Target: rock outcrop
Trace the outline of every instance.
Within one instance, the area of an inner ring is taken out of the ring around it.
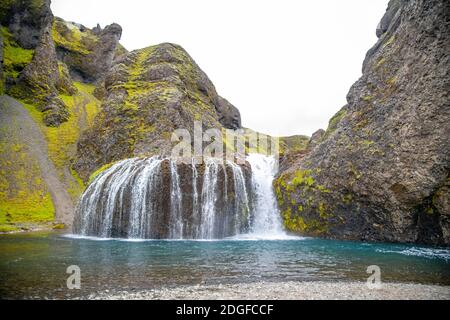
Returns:
[[[62,93],[72,95],[76,91],[64,65],[59,65],[51,32],[51,26],[53,18],[50,8],[50,1],[8,1],[1,10],[2,22],[6,27],[2,27],[3,37],[6,41],[4,52],[6,53],[3,62],[6,73],[4,78],[5,89],[8,94],[32,104],[43,113],[43,120],[47,126],[58,126],[70,117],[66,104],[57,96]]]
[[[1,91],[35,106],[39,110],[43,112],[43,119],[46,125],[56,127],[67,121],[70,116],[69,109],[60,97],[62,95],[73,95],[76,91],[73,81],[98,84],[102,82],[115,57],[127,52],[118,42],[121,36],[122,29],[119,25],[113,24],[103,29],[99,27],[93,31],[81,25],[67,22],[59,18],[54,18],[50,8],[50,0],[9,0],[1,3],[0,12],[2,55],[2,68],[0,69]]]
[[[122,33],[122,29],[120,25],[114,23],[102,29],[99,26],[91,30],[81,25],[56,18],[53,22],[52,31],[55,42],[58,59],[66,64],[69,70],[70,75],[76,81],[95,83],[99,83],[104,79],[114,60],[117,56],[127,51],[118,45]]]
[[[24,100],[36,106],[43,114],[44,123],[48,126],[58,126],[62,123],[67,121],[70,115],[66,105],[58,96],[61,93],[72,95],[77,91],[67,73],[64,65],[60,65],[57,59],[54,45],[49,26],[43,32],[39,43],[34,52],[32,61],[26,66],[18,79],[17,84],[13,86],[9,89],[9,93],[13,96]]]
[[[42,0],[30,1],[8,0],[0,3],[1,51],[1,76],[0,80],[1,84],[1,92],[7,91],[9,87],[15,84],[18,77],[25,67],[31,62],[34,51],[40,40],[43,32],[52,20],[53,16],[50,10],[50,1]]]
[[[363,75],[352,87],[347,97],[348,104],[331,120],[327,131],[313,138],[309,152],[298,157],[281,172],[274,184],[287,229],[303,234],[330,238],[423,243],[441,245],[450,245],[449,175],[450,165],[450,111],[449,98],[450,78],[448,64],[448,57],[450,38],[450,2],[442,0],[392,0],[385,15],[377,29],[378,41],[367,54],[363,67]]]
[[[50,9],[50,0],[4,0],[0,6],[0,24],[8,28],[16,41],[23,49],[33,49],[38,45],[42,32],[53,19],[53,15]]]
[[[123,29],[115,23],[102,28],[98,25],[93,29],[52,16],[49,0],[5,0],[0,3],[0,94],[6,94],[19,100],[4,99],[8,103],[19,106],[23,102],[23,113],[27,110],[42,131],[48,145],[43,151],[55,165],[59,179],[72,199],[76,200],[84,188],[91,173],[106,164],[137,155],[167,155],[171,149],[171,134],[176,129],[187,129],[192,133],[194,121],[202,121],[203,128],[236,129],[241,127],[240,112],[230,103],[218,95],[212,83],[183,49],[177,45],[163,44],[129,53],[119,42]],[[0,208],[0,221],[12,212],[14,217],[8,220],[13,224],[27,218],[23,203],[34,202],[38,207],[39,203],[25,194],[20,204],[9,196],[4,202],[8,209]],[[11,188],[23,165],[12,166],[11,172],[1,172],[2,190]],[[3,151],[5,159],[14,159],[15,153],[13,144],[7,144]],[[13,117],[5,113],[1,123],[8,123]],[[9,224],[5,228],[9,230],[17,227]],[[52,199],[56,209],[58,199]]]
[[[226,128],[235,130],[241,128],[241,119],[239,110],[229,102],[225,99],[219,96],[218,95],[215,101],[215,106],[219,116],[219,122]]]
[[[84,180],[96,169],[108,163],[122,159],[145,154],[169,155],[174,145],[171,141],[172,132],[177,129],[187,129],[193,138],[194,122],[201,121],[204,129],[213,128],[240,128],[240,115],[236,108],[218,95],[213,84],[184,49],[175,44],[166,43],[131,52],[118,59],[112,67],[105,80],[105,97],[100,114],[97,117],[95,126],[81,137],[78,146],[78,153],[75,168]]]

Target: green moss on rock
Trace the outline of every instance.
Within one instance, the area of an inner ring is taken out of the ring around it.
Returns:
[[[171,153],[172,147],[177,143],[170,140],[175,129],[185,129],[192,133],[194,128],[194,121],[201,120],[205,129],[214,128],[221,130],[224,126],[220,123],[216,103],[219,98],[211,82],[188,54],[179,45],[165,43],[127,53],[115,66],[105,80],[106,93],[102,108],[95,120],[96,125],[86,132],[79,145],[82,150],[89,150],[88,155],[89,160],[84,159],[74,165],[77,171],[86,182],[92,172],[103,165],[129,157],[156,153],[167,155]],[[111,139],[115,141],[106,155],[104,149],[99,147],[103,144],[110,144]]]
[[[54,220],[54,209],[51,197],[43,180],[37,161],[33,158],[26,145],[17,142],[20,137],[14,136],[7,139],[0,139],[0,228],[3,232],[16,230],[16,225],[24,223],[40,223]]]
[[[85,56],[91,53],[98,40],[99,39],[90,32],[81,32],[79,28],[75,25],[71,23],[55,17],[52,27],[52,36],[55,43],[58,46],[72,52],[75,52],[83,56]]]
[[[58,96],[66,105],[71,115],[67,122],[63,123],[58,127],[49,127],[44,124],[44,114],[37,110],[35,106],[28,104],[24,104],[33,119],[40,127],[47,142],[48,154],[54,164],[72,199],[76,200],[80,194],[84,191],[85,186],[83,181],[75,170],[72,169],[72,162],[76,154],[76,145],[80,136],[81,132],[85,130],[93,125],[93,120],[97,114],[100,108],[100,102],[92,95],[95,88],[93,85],[75,82],[74,84],[77,89],[76,94],[72,96],[64,95]]]
[[[90,175],[89,180],[87,184],[89,184],[93,182],[100,174],[108,169],[113,166],[116,162],[111,163],[107,164],[106,164],[96,170]]]
[[[13,38],[11,34],[7,28],[2,25],[0,28],[3,39],[3,67],[4,77],[7,78],[16,79],[27,65],[31,62],[33,56],[34,50],[25,49],[19,46]]]
[[[328,127],[325,133],[322,138],[322,140],[324,140],[328,137],[332,135],[337,128],[337,127],[340,122],[345,116],[347,113],[347,111],[345,107],[340,110],[330,119]]]
[[[284,226],[289,231],[306,235],[312,235],[319,236],[325,234],[329,229],[329,219],[333,216],[324,202],[317,202],[314,196],[306,196],[309,194],[316,195],[317,199],[320,195],[332,192],[324,186],[319,184],[314,178],[314,170],[303,169],[287,173],[281,174],[274,182],[274,189],[279,206],[281,209]]]

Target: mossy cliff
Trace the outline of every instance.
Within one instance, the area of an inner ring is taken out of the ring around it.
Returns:
[[[448,68],[448,44],[450,40],[450,2],[441,0],[412,0],[408,1],[394,0],[389,2],[389,7],[377,30],[379,40],[367,54],[363,67],[363,75],[352,87],[347,97],[348,104],[331,119],[328,129],[314,135],[308,150],[281,166],[282,170],[274,183],[286,228],[301,234],[344,239],[413,242],[450,245],[449,173],[450,167],[450,110],[448,102],[448,91],[450,78]]]
[[[78,145],[77,159],[74,167],[86,181],[91,173],[106,164],[125,158],[141,155],[160,154],[169,156],[173,146],[171,139],[173,131],[177,129],[186,129],[193,135],[194,121],[202,121],[203,129],[214,128],[238,128],[240,124],[239,111],[217,94],[213,84],[184,49],[174,44],[165,43],[131,52],[117,59],[105,79],[105,97],[99,114],[95,119],[95,125],[83,134]]]
[[[72,163],[76,153],[76,145],[81,132],[93,124],[93,120],[100,107],[100,102],[93,96],[94,86],[75,82],[77,93],[72,96],[64,95],[57,96],[66,104],[71,115],[67,122],[62,123],[59,127],[48,127],[44,121],[44,114],[38,110],[32,105],[23,103],[22,107],[36,125],[39,132],[31,137],[28,131],[30,124],[24,121],[23,116],[12,113],[15,109],[4,100],[0,101],[0,105],[2,109],[0,139],[1,154],[0,159],[0,231],[10,231],[40,227],[54,227],[51,223],[56,215],[53,202],[56,201],[49,191],[50,187],[46,184],[45,174],[42,170],[42,165],[35,156],[36,148],[46,155],[54,168],[56,178],[67,193],[73,203],[77,201],[80,194],[84,191],[85,185],[72,168]],[[36,144],[34,140],[37,136],[41,136],[45,143],[41,145]],[[70,219],[63,222],[70,224]]]
[[[28,228],[29,223],[46,223],[54,220],[54,208],[50,194],[42,178],[42,174],[36,159],[30,151],[29,146],[23,141],[19,131],[6,129],[8,124],[2,123],[0,139],[0,232],[14,231]]]
[[[19,47],[26,49],[34,49],[38,45],[43,29],[52,21],[53,17],[50,7],[50,0],[2,0],[0,4],[0,24],[7,28],[8,28]]]
[[[304,153],[307,149],[310,141],[310,137],[303,135],[286,136],[286,137],[273,136],[247,128],[243,128],[243,137],[245,140],[245,144],[244,148],[246,154],[251,153],[258,153],[272,155],[277,152],[285,165],[288,158],[293,158],[300,154]]]
[[[57,96],[60,93],[73,94],[75,90],[64,67],[58,65],[54,44],[51,34],[51,25],[53,18],[49,5],[49,1],[17,1],[6,1],[0,9],[1,23],[1,31],[3,42],[2,91],[17,98],[22,99],[36,106],[36,108],[44,113],[44,121],[49,126],[58,126],[63,122],[67,121],[69,114],[65,105]]]
[[[80,82],[99,83],[103,81],[115,58],[126,53],[126,49],[120,46],[119,42],[122,33],[122,29],[119,25],[114,23],[107,26],[103,29],[98,26],[92,30],[82,25],[65,21],[59,18],[54,18],[52,25],[52,36],[55,43],[58,59],[62,62],[67,65],[70,74],[73,79]]]
[[[67,197],[63,202],[76,202],[89,178],[117,160],[141,154],[167,154],[171,149],[170,140],[173,130],[180,128],[192,131],[195,120],[202,121],[204,128],[236,129],[241,127],[239,111],[225,99],[219,96],[210,80],[182,48],[172,44],[162,44],[129,53],[119,42],[123,30],[117,24],[89,29],[82,25],[53,17],[48,0],[6,0],[0,4],[0,57],[2,62],[0,70],[0,93],[8,95],[1,97],[1,107],[8,111],[2,113],[2,129],[6,129],[0,136],[2,170],[0,176],[0,232],[30,227],[26,224],[46,223],[58,216],[61,200],[54,198],[57,194],[47,182],[42,168],[50,168]],[[21,123],[25,120],[32,121],[37,130],[33,133],[41,143],[38,147],[40,158],[28,151],[37,149],[34,143],[22,130]],[[22,137],[13,140],[14,135]]]
[[[21,101],[23,111],[27,112],[38,128],[36,136],[42,137],[45,142],[37,147],[25,129],[27,118],[17,110],[17,103],[9,99],[2,99],[0,142],[1,149],[0,194],[0,232],[21,229],[33,228],[37,225],[50,225],[54,218],[58,200],[44,178],[46,174],[42,170],[42,158],[49,158],[56,171],[55,175],[74,203],[85,187],[72,165],[76,152],[76,144],[82,131],[93,125],[93,120],[100,108],[100,102],[94,95],[96,84],[76,82],[79,78],[70,73],[74,65],[66,63],[59,55],[61,36],[56,35],[54,29],[55,21],[63,21],[53,17],[49,6],[51,1],[11,1],[2,2],[0,6],[0,57],[2,62],[0,70],[0,94],[5,93]],[[107,42],[108,33],[98,29],[98,35],[92,30],[84,29],[97,42],[96,64],[106,66],[112,63],[109,50],[100,44]],[[111,49],[115,58],[117,51],[121,54],[127,51],[122,47],[118,48],[118,38],[108,39],[116,44]],[[38,161],[34,152],[38,147],[45,155]],[[99,72],[97,78],[100,83],[103,75]]]
[[[33,105],[43,113],[43,120],[47,126],[58,126],[69,120],[70,115],[68,107],[57,95],[64,94],[72,95],[77,91],[68,75],[66,67],[58,62],[53,41],[48,27],[43,32],[39,44],[35,50],[31,61],[23,70],[15,83],[8,88],[7,93],[12,96],[25,101]]]
[[[58,126],[67,121],[70,116],[69,107],[58,97],[60,94],[73,95],[76,91],[73,80],[86,83],[101,83],[114,58],[127,51],[118,42],[121,35],[121,27],[116,24],[112,24],[103,29],[97,27],[92,30],[78,24],[67,22],[59,18],[54,18],[50,9],[50,0],[10,0],[3,2],[0,8],[1,38],[3,61],[0,71],[1,81],[0,90],[14,97],[25,101],[44,113],[44,121],[47,126]]]
[[[83,191],[85,186],[83,182],[79,177],[76,171],[72,168],[72,164],[76,156],[77,143],[82,132],[93,126],[93,120],[100,110],[100,102],[93,94],[95,89],[95,85],[73,82],[78,91],[73,96],[65,95],[59,95],[58,98],[62,100],[66,105],[71,116],[68,121],[62,124],[58,127],[50,127],[46,126],[43,118],[43,114],[36,110],[34,106],[25,103],[26,108],[34,120],[39,126],[47,142],[47,151],[49,157],[58,171],[59,177],[66,187],[74,202]]]

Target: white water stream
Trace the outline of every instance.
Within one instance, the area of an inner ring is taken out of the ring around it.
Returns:
[[[284,239],[289,237],[284,232],[272,184],[276,171],[276,163],[274,158],[258,154],[251,154],[246,158],[251,167],[251,178],[244,173],[243,167],[231,162],[224,163],[212,158],[205,160],[204,168],[202,172],[192,163],[188,175],[173,161],[156,157],[140,159],[127,159],[116,164],[99,175],[90,185],[80,199],[77,209],[74,225],[75,233],[86,236],[95,236],[105,238],[156,239],[213,239],[224,238],[247,239]],[[166,197],[163,191],[164,181],[162,165],[163,161],[168,161],[170,185],[170,193]]]

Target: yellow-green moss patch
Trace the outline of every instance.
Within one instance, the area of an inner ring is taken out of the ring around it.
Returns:
[[[35,106],[24,103],[24,105],[33,119],[39,126],[47,142],[48,153],[49,157],[54,164],[58,172],[60,180],[66,185],[68,192],[74,201],[84,191],[85,185],[76,172],[71,168],[72,160],[76,153],[76,144],[79,138],[81,131],[93,125],[94,119],[100,108],[100,103],[93,95],[96,86],[75,82],[74,84],[77,89],[77,93],[73,96],[63,95],[58,96],[66,105],[71,115],[67,122],[63,123],[58,127],[47,127],[43,122],[43,115]]]
[[[92,183],[99,174],[100,174],[114,165],[117,162],[114,162],[104,165],[95,171],[90,175],[88,184]]]
[[[22,70],[31,62],[35,50],[30,50],[22,48],[15,42],[7,28],[2,26],[0,29],[3,39],[3,61],[4,77],[17,78]]]
[[[51,197],[45,184],[42,179],[41,172],[37,162],[29,151],[26,145],[9,140],[0,140],[0,224],[5,232],[14,230],[7,230],[13,228],[15,224],[26,223],[36,223],[52,221],[54,218],[54,209]],[[16,136],[11,139],[17,139]]]
[[[12,224],[0,224],[0,233],[5,233],[19,231],[20,229],[20,228]]]
[[[340,122],[345,116],[347,114],[347,110],[344,108],[343,108],[340,110],[330,119],[328,127],[322,139],[326,139],[327,137],[331,136],[333,132],[337,129],[337,127]]]
[[[91,32],[83,32],[75,25],[69,22],[64,21],[59,19],[55,19],[52,26],[52,37],[54,41],[57,46],[62,47],[69,51],[76,52],[82,55],[87,55],[91,53],[93,48],[98,40]]]

